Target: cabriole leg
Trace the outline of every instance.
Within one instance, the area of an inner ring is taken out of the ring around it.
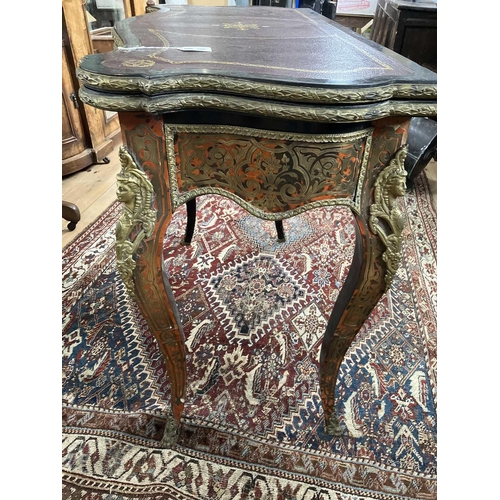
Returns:
[[[171,383],[172,413],[167,419],[162,445],[166,447],[175,443],[186,395],[186,361],[183,331],[175,301],[163,265],[163,245],[165,233],[172,216],[169,192],[169,183],[165,155],[165,145],[161,119],[128,113],[119,113],[125,147],[120,150],[121,171],[117,180],[117,197],[125,205],[116,229],[117,267],[128,292],[136,301],[157,341],[164,358]]]
[[[369,239],[366,224],[356,215],[356,240],[354,254],[349,273],[338,297],[328,323],[320,354],[320,377],[321,395],[325,418],[326,433],[336,436],[341,435],[342,431],[335,409],[335,392],[336,382],[340,366],[346,353],[354,338],[377,303],[385,289],[383,267],[377,242]]]
[[[396,154],[393,159],[380,173],[374,183],[373,201],[365,216],[355,215],[356,240],[353,260],[347,278],[336,302],[328,323],[320,354],[320,387],[325,419],[325,429],[328,434],[338,436],[343,433],[335,409],[335,386],[341,363],[350,345],[386,289],[391,284],[400,262],[403,222],[403,217],[395,201],[398,196],[404,196],[406,173],[403,167],[407,149],[403,147]]]

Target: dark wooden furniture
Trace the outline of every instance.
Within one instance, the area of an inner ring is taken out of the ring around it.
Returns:
[[[372,28],[371,39],[433,71],[437,72],[437,1],[429,0],[378,0]],[[408,179],[410,186],[414,179],[425,167],[437,151],[437,123],[431,118],[414,118],[411,122],[408,141],[409,147],[409,152],[405,162],[405,166],[408,172]]]
[[[80,221],[81,217],[80,211],[78,207],[74,204],[66,201],[62,201],[62,218],[68,221],[67,229],[72,232],[76,228],[76,224]]]
[[[425,117],[413,117],[410,122],[410,127],[408,133],[408,153],[405,162],[405,168],[408,173],[408,187],[411,188],[414,180],[427,165],[431,159],[437,157],[437,123],[433,118]]]
[[[281,7],[291,7],[291,1],[289,0],[252,0],[252,1],[251,5],[256,6],[262,6]]]
[[[102,52],[109,49],[109,44],[97,34],[93,35],[87,21],[87,12],[95,2],[89,3],[85,1],[62,0],[62,177],[83,169],[95,163],[107,162],[107,156],[119,143],[121,139],[118,116],[111,114],[87,106],[79,100],[78,93],[79,86],[75,71],[78,62],[83,56],[97,52]],[[123,0],[123,11],[127,17],[144,14],[145,10],[145,0]]]
[[[334,21],[340,24],[345,27],[349,28],[357,32],[363,28],[372,20],[373,20],[373,16],[367,15],[357,15],[339,14],[335,14]]]
[[[78,59],[82,56],[93,52],[89,31],[81,28],[82,24],[86,26],[84,5],[76,2],[63,2],[62,29],[62,177],[83,169],[95,163],[108,161],[107,156],[119,143],[121,138],[117,116],[108,117],[105,112],[87,106],[81,102],[78,96],[79,83],[75,73]]]
[[[396,197],[404,195],[406,142],[410,117],[436,115],[436,75],[431,72],[308,9],[281,9],[265,7],[234,7],[156,6],[153,13],[116,23],[115,42],[121,47],[113,52],[86,56],[77,71],[81,83],[80,98],[90,106],[119,112],[124,145],[120,151],[122,169],[118,177],[118,198],[125,205],[116,230],[117,266],[125,286],[138,303],[166,361],[172,387],[172,411],[164,434],[164,445],[174,442],[186,398],[186,360],[184,335],[163,263],[164,234],[175,210],[196,197],[211,193],[227,196],[261,219],[282,220],[318,206],[339,205],[350,208],[355,219],[356,243],[350,271],[334,307],[323,340],[320,357],[320,384],[326,432],[337,435],[342,432],[335,410],[335,383],[343,357],[362,325],[392,280],[399,264],[403,224]]]
[[[437,71],[437,0],[378,0],[372,28],[371,39],[376,42],[402,55],[435,72]]]

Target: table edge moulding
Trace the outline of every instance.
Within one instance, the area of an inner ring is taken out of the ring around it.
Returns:
[[[345,432],[336,412],[335,387],[340,366],[348,348],[393,279],[400,262],[403,221],[397,198],[404,195],[406,172],[404,168],[410,119],[416,116],[436,116],[437,83],[436,74],[308,9],[278,9],[267,7],[221,7],[173,6],[118,22],[114,29],[115,50],[87,56],[79,62],[80,99],[91,106],[119,112],[123,143],[119,154],[122,167],[117,179],[117,196],[124,208],[116,229],[117,268],[130,296],[136,300],[165,359],[172,388],[172,412],[167,416],[163,446],[175,444],[186,397],[186,345],[177,306],[164,268],[163,255],[164,237],[174,211],[184,204],[188,206],[188,228],[184,242],[189,244],[194,226],[197,195],[212,194],[225,195],[259,218],[276,221],[278,232],[282,220],[322,206],[348,206],[354,216],[356,237],[352,264],[329,319],[320,354],[320,390],[327,434],[338,436]],[[311,41],[312,47],[297,52],[301,36]],[[271,158],[278,168],[271,177],[265,157]],[[224,161],[218,161],[212,151],[218,149],[228,152]],[[264,38],[269,49],[265,54],[258,50]],[[279,23],[295,34],[291,39]]]

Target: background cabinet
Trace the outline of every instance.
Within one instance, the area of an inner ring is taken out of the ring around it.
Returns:
[[[103,44],[102,26],[112,26],[116,20],[145,13],[146,0],[62,0],[62,175],[64,176],[85,168],[89,165],[107,160],[106,156],[121,142],[121,133],[117,115],[90,107],[80,101],[78,95],[79,83],[75,73],[78,62],[85,55],[104,50],[103,47],[112,48],[111,44]]]
[[[69,45],[67,40],[63,35],[62,44],[62,145],[63,175],[79,170],[89,164],[92,160],[92,153],[91,149],[87,147],[86,133],[84,119],[81,113],[82,109],[77,98],[78,88],[73,79],[74,73],[74,68]]]
[[[437,73],[437,0],[378,0],[372,28],[371,39],[376,42]]]

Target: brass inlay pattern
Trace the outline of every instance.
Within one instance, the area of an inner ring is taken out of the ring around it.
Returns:
[[[130,59],[132,60],[127,60],[122,63],[123,66],[130,67],[135,67],[146,68],[151,67],[155,65],[155,61],[144,59]]]
[[[355,196],[364,179],[371,141],[372,128],[348,134],[297,134],[228,126],[166,125],[165,130],[169,174],[173,211],[194,197],[206,194],[218,194],[232,199],[253,215],[262,219],[277,220],[291,217],[313,208],[336,205],[344,205],[359,213],[360,198]]]
[[[116,225],[116,245],[117,267],[123,282],[130,296],[135,297],[133,274],[136,264],[134,256],[140,243],[152,234],[156,219],[156,210],[151,208],[154,192],[153,187],[146,175],[139,167],[125,146],[120,146],[119,157],[122,168],[117,176],[117,199],[123,203],[123,211]]]
[[[185,75],[151,79],[139,77],[107,76],[86,71],[79,68],[76,75],[83,84],[100,89],[121,92],[131,92],[140,91],[147,95],[152,95],[175,91],[229,92],[235,94],[297,102],[335,103],[346,102],[366,102],[388,100],[393,98],[422,99],[436,99],[437,95],[436,85],[401,84],[358,89],[336,89],[289,85],[250,81],[236,78],[205,75]]]
[[[167,38],[162,35],[158,30],[150,28],[148,31],[158,38],[159,38],[165,48],[166,48],[170,47],[170,43]]]
[[[355,73],[366,70],[381,69],[391,72],[395,71],[390,65],[383,61],[374,54],[350,40],[347,35],[335,33],[330,33],[321,29],[323,34],[318,36],[310,35],[303,37],[310,41],[313,38],[336,38],[341,40],[341,43],[347,43],[352,49],[361,53],[376,64],[376,67],[358,65],[354,68],[350,69],[326,70],[295,68],[229,61],[201,60],[194,60],[175,61],[168,58],[164,57],[162,51],[156,51],[147,56],[152,59],[173,64],[214,64],[238,66],[291,71],[295,73],[300,73],[339,74],[348,74]],[[259,29],[258,24],[244,24],[240,21],[237,23],[224,23],[224,28],[231,28],[239,30],[255,29]],[[149,31],[161,41],[164,47],[169,47],[170,43],[166,37],[159,30],[150,28]],[[209,35],[190,32],[190,37],[203,37],[220,38],[220,35]],[[163,30],[163,33],[175,35],[177,33]],[[277,37],[269,37],[268,39],[273,40],[277,39]],[[293,39],[301,38],[300,36],[294,35]],[[260,40],[265,40],[267,37],[259,37]],[[176,15],[175,10],[171,15]],[[281,35],[278,39],[284,39]],[[236,37],[241,40],[242,36]],[[295,15],[296,11],[291,10]]]
[[[365,49],[361,43],[352,41],[350,38],[345,37],[341,37],[337,34],[334,34],[335,38],[340,39],[342,44],[343,43],[351,46],[351,48],[360,52],[373,61],[380,65],[384,70],[394,71],[394,69],[389,65],[381,60],[372,53]],[[377,69],[379,68],[374,68],[366,67],[365,69]]]
[[[187,109],[214,109],[245,113],[249,113],[286,119],[325,122],[354,122],[375,120],[391,116],[435,116],[437,112],[436,102],[388,101],[379,103],[337,107],[287,104],[278,102],[263,101],[230,96],[220,96],[213,94],[178,94],[154,97],[150,98],[130,95],[114,95],[95,92],[82,86],[79,92],[80,99],[87,104],[102,109],[113,111],[145,111],[149,113],[159,113]]]
[[[354,203],[358,213],[361,206],[361,202],[362,192],[367,171],[368,157],[365,153],[364,161],[362,163],[359,177],[354,198]],[[366,140],[366,151],[371,152],[371,146],[373,137],[371,133]]]
[[[377,66],[363,66],[359,65],[348,70],[344,68],[342,69],[319,69],[291,68],[284,66],[275,66],[271,65],[230,61],[220,61],[213,59],[198,59],[176,60],[165,57],[165,48],[171,46],[167,38],[159,35],[159,30],[150,29],[149,31],[159,38],[164,45],[160,50],[156,50],[146,56],[154,62],[160,62],[174,65],[189,64],[212,64],[226,66],[241,66],[247,68],[260,68],[276,70],[290,71],[295,74],[306,73],[308,74],[313,73],[323,75],[347,74],[358,73],[369,70],[380,70],[381,68],[387,71],[395,71],[392,67],[383,62],[372,54],[354,45],[352,47],[360,51],[367,57],[377,64]],[[203,37],[220,38],[213,35],[207,35],[193,34],[193,36]],[[338,34],[319,38],[338,38]],[[122,66],[126,66],[127,61],[123,61]],[[308,41],[312,37],[306,37]],[[271,38],[268,40],[275,40],[275,38]]]
[[[224,23],[223,26],[226,29],[235,29],[245,31],[245,30],[254,29],[259,29],[259,26],[256,24],[243,24],[241,21],[237,23]]]
[[[379,236],[386,248],[382,257],[387,266],[385,279],[387,288],[389,287],[399,266],[401,258],[402,232],[404,225],[404,219],[401,211],[395,202],[398,197],[404,196],[406,189],[406,178],[407,174],[404,165],[408,150],[407,144],[399,149],[389,164],[377,177],[374,187],[374,202],[370,207],[369,225],[373,233]]]

